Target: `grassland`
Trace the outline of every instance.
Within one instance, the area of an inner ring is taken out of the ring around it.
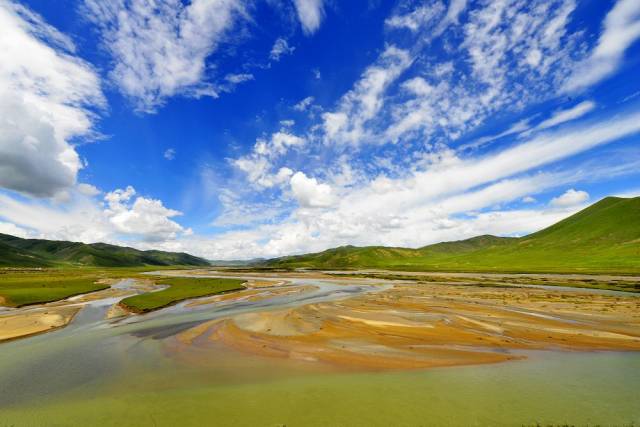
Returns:
[[[142,277],[139,273],[162,268],[146,266],[148,267],[122,268],[18,268],[0,269],[0,306],[18,307],[55,301],[67,298],[76,295],[105,289],[110,286],[102,282],[102,279],[114,279]]]
[[[234,279],[208,278],[156,278],[154,279],[157,284],[170,286],[169,288],[156,292],[147,293],[130,297],[121,301],[119,304],[128,310],[139,313],[143,313],[163,308],[187,299],[212,295],[232,291],[244,289],[244,280]]]
[[[94,272],[82,271],[50,270],[9,270],[2,270],[0,274],[0,296],[2,305],[16,307],[59,300],[75,295],[106,289],[108,285],[97,282],[101,277]]]
[[[615,273],[640,274],[640,197],[632,198],[608,197],[552,226],[530,235],[519,238],[508,238],[492,236],[480,236],[465,240],[435,244],[416,249],[387,247],[361,247],[345,246],[318,253],[287,257],[268,261],[262,265],[277,268],[342,269],[374,268],[392,270],[419,271],[545,273],[595,273],[606,274]]]

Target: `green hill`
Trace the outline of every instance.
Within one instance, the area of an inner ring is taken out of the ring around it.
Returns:
[[[24,239],[0,233],[0,266],[25,267],[68,265],[109,267],[132,267],[148,265],[162,266],[169,265],[209,266],[206,260],[184,253],[177,253],[152,250],[142,251],[132,248],[101,243],[89,244],[76,242],[35,239]]]
[[[284,268],[341,269],[375,268],[414,271],[481,271],[512,272],[599,272],[640,273],[640,198],[622,198],[608,197],[548,228],[521,238],[507,238],[492,236],[480,236],[465,240],[435,244],[416,249],[378,247],[358,247],[348,246],[331,249],[318,253],[280,258],[264,262],[264,266]]]

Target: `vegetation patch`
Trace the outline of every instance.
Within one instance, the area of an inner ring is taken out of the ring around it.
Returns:
[[[245,280],[220,278],[156,278],[153,279],[160,285],[168,285],[169,288],[156,292],[152,292],[134,296],[124,299],[119,304],[128,310],[139,313],[143,313],[166,307],[187,299],[212,295],[245,289],[243,285]]]
[[[0,270],[0,295],[1,305],[16,307],[49,302],[64,299],[76,295],[106,289],[109,285],[97,282],[102,276],[94,271],[62,270],[42,269],[44,270]]]

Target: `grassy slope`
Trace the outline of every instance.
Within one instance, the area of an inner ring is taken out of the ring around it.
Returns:
[[[23,267],[61,265],[75,265],[109,267],[130,267],[148,265],[179,265],[202,266],[209,265],[206,260],[184,253],[177,253],[158,251],[142,251],[131,248],[112,245],[102,243],[88,244],[76,242],[43,240],[39,239],[23,239],[8,235],[0,234],[0,266],[19,266]]]
[[[562,221],[544,230],[519,239],[490,236],[481,236],[462,241],[441,243],[417,249],[374,247],[342,247],[318,253],[272,260],[266,264],[275,267],[297,267],[330,269],[343,268],[377,268],[433,271],[437,270],[456,271],[541,272],[603,272],[640,273],[640,198],[625,199],[609,197]]]
[[[156,284],[169,285],[169,288],[161,291],[142,294],[126,298],[119,303],[126,308],[135,312],[147,312],[165,307],[187,299],[217,294],[230,291],[245,289],[242,285],[245,281],[237,279],[205,278],[155,278]]]

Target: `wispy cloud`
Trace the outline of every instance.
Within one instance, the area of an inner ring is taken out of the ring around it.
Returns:
[[[579,90],[594,84],[614,73],[621,65],[625,51],[640,37],[640,6],[637,0],[618,0],[605,18],[603,29],[597,44],[590,56],[581,63],[565,84],[563,89],[568,92]]]
[[[318,30],[324,16],[324,7],[323,0],[293,0],[301,26],[305,34],[311,35]]]
[[[214,53],[231,28],[246,14],[243,4],[236,0],[194,0],[186,6],[179,0],[165,0],[161,2],[142,0],[104,2],[96,0],[85,0],[85,16],[97,25],[103,38],[103,46],[112,56],[114,63],[111,76],[121,91],[132,99],[137,110],[145,112],[154,112],[167,98],[176,95],[218,97],[218,90],[207,74],[207,58]]]
[[[521,134],[525,136],[533,132],[550,128],[579,118],[591,112],[597,105],[592,101],[584,101],[570,108],[556,111],[547,119],[541,122],[534,127],[529,129]]]
[[[170,148],[164,151],[163,156],[166,160],[172,160],[175,158],[176,152],[174,148]]]
[[[295,50],[295,47],[289,45],[286,39],[282,38],[278,38],[274,43],[270,52],[270,59],[277,62],[284,56],[292,54]]]

